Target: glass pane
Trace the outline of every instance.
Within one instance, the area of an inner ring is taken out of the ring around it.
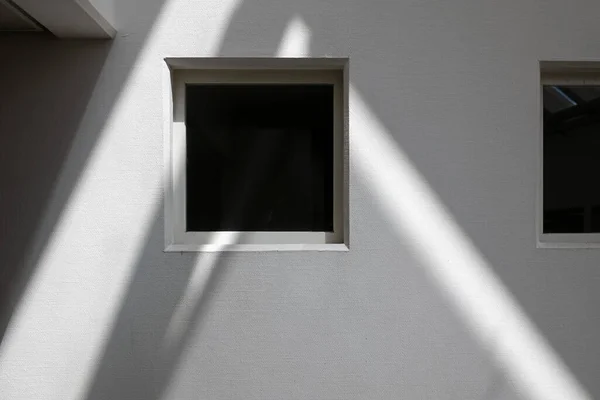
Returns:
[[[186,86],[187,172],[187,231],[333,231],[333,85],[308,85],[204,84]]]
[[[548,94],[548,85],[544,89],[544,149],[543,153],[544,161],[543,194],[544,212],[543,229],[544,233],[585,233],[600,232],[600,221],[596,221],[598,213],[594,212],[600,204],[600,187],[597,183],[600,169],[600,99],[596,94],[600,94],[600,86],[552,86],[569,98],[575,104],[567,108],[557,109],[548,106],[555,104]]]

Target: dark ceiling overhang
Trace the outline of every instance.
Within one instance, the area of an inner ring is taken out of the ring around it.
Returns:
[[[60,38],[74,38],[107,39],[114,37],[116,30],[114,24],[114,15],[110,15],[111,7],[116,0],[0,0],[0,31],[9,32],[29,32],[46,30]]]

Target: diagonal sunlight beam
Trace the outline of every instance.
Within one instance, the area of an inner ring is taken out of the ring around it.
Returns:
[[[303,19],[298,16],[294,16],[289,22],[284,32],[278,48],[275,54],[279,57],[300,57],[309,55],[311,33]]]
[[[389,133],[366,104],[355,89],[350,87],[350,119],[352,158],[379,200],[391,226],[413,248],[444,293],[453,303],[481,342],[492,354],[519,391],[531,400],[592,400],[589,395],[538,332],[496,276],[491,272],[491,268],[443,206],[426,182],[392,139]]]

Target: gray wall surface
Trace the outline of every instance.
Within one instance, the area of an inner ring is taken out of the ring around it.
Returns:
[[[122,0],[113,4],[119,33],[113,42],[60,41],[42,36],[8,36],[0,37],[0,240],[2,339],[0,346],[0,399],[58,399],[477,399],[586,400],[600,397],[600,313],[600,250],[536,249],[535,215],[539,170],[539,60],[600,59],[600,2],[589,0],[477,1],[207,0]],[[163,253],[163,61],[164,57],[276,56],[280,55],[350,57],[350,251],[341,252]]]

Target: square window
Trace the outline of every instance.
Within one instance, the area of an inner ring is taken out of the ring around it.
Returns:
[[[600,191],[597,184],[597,173],[600,169],[600,88],[600,74],[596,73],[594,64],[584,63],[583,65],[569,64],[566,69],[564,63],[550,63],[550,71],[542,69],[541,96],[542,110],[542,182],[540,216],[540,243],[545,247],[597,247],[600,243]]]
[[[345,186],[346,156],[345,123],[347,114],[343,78],[345,62],[335,61],[334,65],[319,69],[311,65],[294,68],[293,60],[264,60],[250,68],[178,68],[170,64],[169,76],[171,82],[172,106],[168,106],[171,119],[167,134],[167,172],[168,183],[165,206],[167,251],[270,250],[346,250],[347,226],[345,215],[347,200]]]

